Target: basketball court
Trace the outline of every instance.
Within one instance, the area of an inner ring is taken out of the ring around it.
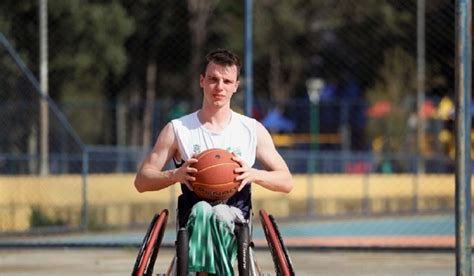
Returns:
[[[280,230],[287,246],[297,275],[455,275],[454,230],[454,217],[447,216],[435,216],[383,219],[345,220],[318,222],[280,223]],[[36,275],[59,275],[66,273],[73,275],[88,275],[93,273],[103,275],[130,275],[145,229],[125,232],[88,233],[22,238],[3,239],[0,243],[0,270],[8,275],[26,275],[34,271]],[[253,235],[256,248],[256,257],[263,270],[275,276],[272,258],[266,244],[265,238],[260,226],[256,223]],[[168,267],[174,253],[173,245],[176,233],[173,227],[168,227],[155,266],[154,273],[163,273]],[[431,229],[432,235],[426,235],[427,229]]]
[[[444,252],[405,253],[401,252],[333,251],[329,250],[290,251],[295,269],[296,275],[361,275],[424,275],[428,276],[444,275],[455,275],[455,262],[454,253]],[[43,249],[0,249],[0,270],[3,275],[130,275],[136,255],[136,248],[75,249],[67,248]],[[155,266],[154,275],[165,272],[172,258],[174,251],[170,249],[162,249],[159,253]],[[262,269],[271,275],[275,275],[271,257],[267,251],[257,250],[256,256]]]

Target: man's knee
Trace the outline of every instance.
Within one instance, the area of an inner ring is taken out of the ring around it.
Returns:
[[[243,221],[243,217],[241,212],[238,208],[226,205],[217,205],[213,207],[214,209],[214,215],[218,221],[225,223],[233,232],[235,222],[238,221],[238,222]]]
[[[212,212],[212,207],[208,202],[204,201],[198,201],[192,208],[191,213],[198,214],[198,213],[203,214],[211,214]]]
[[[194,205],[191,211],[191,216],[196,218],[197,217],[206,217],[210,219],[214,218],[218,221],[223,222],[227,225],[232,229],[235,221],[241,222],[245,221],[242,214],[241,210],[235,207],[229,206],[224,204],[220,204],[215,206],[211,206],[208,202],[204,201],[200,201]]]

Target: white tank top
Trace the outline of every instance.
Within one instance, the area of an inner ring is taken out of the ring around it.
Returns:
[[[230,123],[220,132],[216,132],[206,129],[200,122],[196,112],[192,113],[171,121],[174,131],[178,141],[181,158],[185,161],[194,155],[210,148],[221,148],[234,153],[240,157],[246,162],[248,166],[252,167],[255,162],[256,152],[256,120],[232,111]]]

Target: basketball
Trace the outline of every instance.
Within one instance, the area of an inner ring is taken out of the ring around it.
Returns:
[[[234,180],[239,174],[234,173],[234,169],[240,167],[239,163],[231,159],[233,154],[225,150],[215,148],[204,151],[195,157],[198,161],[191,166],[197,169],[195,176],[196,180],[191,184],[195,193],[201,198],[209,201],[226,200],[236,193],[240,182]]]

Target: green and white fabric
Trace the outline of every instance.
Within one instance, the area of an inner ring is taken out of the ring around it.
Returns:
[[[188,272],[206,272],[210,275],[234,275],[233,266],[235,262],[237,253],[237,240],[234,233],[235,221],[244,221],[241,211],[237,208],[223,204],[212,206],[208,203],[204,201],[199,201],[192,209],[186,227],[190,236],[189,243],[189,251]]]

